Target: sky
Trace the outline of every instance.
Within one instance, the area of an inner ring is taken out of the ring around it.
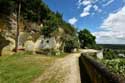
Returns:
[[[79,30],[85,29],[86,28],[91,31],[92,34],[96,36],[96,42],[100,44],[125,44],[125,0],[43,0],[48,6],[52,11],[57,12],[57,11],[61,14],[63,15],[63,19],[67,22],[74,26]]]

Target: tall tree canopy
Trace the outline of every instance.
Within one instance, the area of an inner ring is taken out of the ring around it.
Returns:
[[[0,0],[0,16],[3,14],[8,15],[13,11],[16,9],[15,2],[14,0]]]
[[[95,41],[96,37],[91,34],[87,29],[84,29],[80,31],[79,30],[78,35],[79,39],[81,48],[86,48],[84,47],[90,48],[94,48],[96,46],[96,42]]]
[[[51,11],[45,3],[41,0],[20,0],[21,2],[21,10],[20,12],[22,17],[26,20],[27,20],[38,23],[44,23],[42,24],[46,27],[50,27],[48,29],[52,27],[56,28],[60,27],[64,29],[65,32],[73,35],[75,32],[76,34],[76,32],[75,28],[68,23],[67,23],[63,20],[62,16],[59,12],[55,12]],[[17,13],[17,11],[16,11],[18,6],[17,3],[18,0],[0,0],[0,14],[11,13]]]

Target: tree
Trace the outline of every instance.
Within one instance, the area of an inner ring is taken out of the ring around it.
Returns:
[[[76,36],[72,36],[74,37],[70,36],[68,39],[69,40],[65,40],[65,44],[64,49],[65,52],[72,52],[73,49],[76,48],[78,49],[79,48],[79,44],[78,37]]]
[[[104,57],[104,59],[109,59],[109,60],[113,59],[118,58],[118,55],[114,50],[110,49],[104,49],[103,53]]]
[[[44,22],[44,27],[42,29],[42,35],[46,36],[44,37],[49,37],[53,35],[54,33],[54,31],[55,33],[60,26],[61,26],[62,18],[62,17],[58,12],[56,13],[50,12],[52,13],[47,14],[49,15],[47,19],[49,19],[45,21],[47,22]]]
[[[15,1],[11,0],[0,0],[0,16],[3,15],[9,15],[15,10],[16,6],[15,5]]]
[[[87,47],[88,48],[94,48],[96,46],[96,42],[95,41],[96,37],[91,34],[87,29],[84,29],[80,31],[79,30],[78,35],[80,43],[80,47],[83,48]]]
[[[21,0],[17,0],[17,26],[16,33],[16,37],[15,42],[16,40],[15,44],[16,42],[15,47],[15,52],[19,51],[18,50],[19,38],[19,28],[20,30],[19,26],[20,28],[19,21],[20,23],[20,18],[21,6]]]

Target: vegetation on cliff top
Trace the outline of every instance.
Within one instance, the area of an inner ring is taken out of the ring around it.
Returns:
[[[14,13],[17,14],[17,18],[16,20],[21,20],[20,19],[18,19],[18,16],[24,19],[24,24],[28,24],[26,23],[29,22],[34,22],[40,26],[42,23],[43,27],[39,27],[42,29],[38,31],[38,32],[46,37],[57,36],[58,32],[58,30],[60,27],[63,31],[63,34],[61,36],[61,41],[65,44],[62,44],[64,48],[66,51],[70,51],[75,48],[79,48],[79,43],[82,43],[80,44],[82,48],[88,47],[89,48],[93,48],[95,44],[95,36],[94,36],[87,30],[81,30],[78,34],[76,28],[70,24],[64,21],[62,16],[59,12],[55,12],[51,11],[45,3],[44,4],[42,0],[10,0],[1,0],[0,3],[0,8],[3,8],[1,9],[0,10],[0,15],[1,17],[4,16],[6,17],[9,16]],[[25,25],[25,30],[31,27],[28,27]],[[19,35],[19,28],[17,31],[17,36]],[[18,36],[17,38],[16,36],[16,40],[18,40]],[[16,45],[18,42],[19,41],[16,41]],[[17,22],[17,27],[18,25],[18,21]],[[79,33],[79,37],[77,36]],[[71,44],[73,45],[70,45]]]

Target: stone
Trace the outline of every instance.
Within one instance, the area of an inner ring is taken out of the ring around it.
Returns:
[[[19,34],[19,46],[18,46],[19,49],[23,49],[24,48],[24,43],[27,41],[27,39],[30,40],[28,39],[30,37],[29,34],[25,32],[20,32],[20,34]],[[31,37],[31,38],[33,38]],[[32,39],[31,40],[32,40]]]
[[[25,51],[34,51],[34,47],[35,45],[33,41],[31,40],[27,40],[29,41],[26,41],[24,45]]]
[[[59,49],[61,45],[61,43],[60,42],[56,42],[58,41],[54,38],[56,37],[47,37],[41,36],[35,43],[34,49],[36,50],[34,51],[40,52],[47,49],[50,50],[59,50]]]
[[[98,51],[96,56],[97,56],[98,59],[103,59],[103,50],[99,51]]]
[[[3,51],[4,53],[3,49],[7,46],[8,46],[9,42],[4,36],[0,34],[0,56],[3,55]],[[6,51],[5,50],[5,52],[6,52]]]
[[[41,51],[41,38],[37,39],[37,40],[34,45],[34,51],[38,52]]]
[[[75,48],[71,51],[73,52],[77,52],[77,48]]]
[[[8,37],[5,39],[9,41],[9,44],[3,48],[3,51],[6,51],[4,52],[8,51],[12,51],[15,47],[15,40],[13,38],[9,37]]]

